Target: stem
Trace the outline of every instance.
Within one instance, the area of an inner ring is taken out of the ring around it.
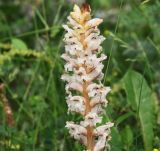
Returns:
[[[90,83],[86,81],[85,81],[83,85],[83,96],[85,99],[85,106],[86,108],[85,112],[84,117],[90,112],[91,112],[92,107],[90,105],[90,100],[88,95],[87,88]],[[93,126],[87,126],[87,150],[89,151],[93,151],[94,147],[94,143],[93,130],[94,129]],[[87,43],[85,41],[85,34],[82,34],[80,37],[80,42],[82,43],[84,51],[86,51],[87,45]],[[81,10],[83,10],[84,12],[87,11],[85,12],[89,11],[89,9],[88,5],[83,4]],[[85,21],[83,21],[82,25],[84,28],[85,30]],[[85,65],[85,64],[83,65],[86,71],[86,73],[88,73],[87,69]]]
[[[87,128],[87,150],[92,151],[93,151],[94,145],[93,131],[93,127],[89,126]],[[84,82],[83,87],[83,96],[85,99],[86,110],[85,111],[85,115],[87,115],[91,110],[90,102],[87,90],[87,88],[89,84],[88,82]]]
[[[5,115],[6,113],[6,118],[8,126],[12,127],[14,124],[13,113],[10,105],[9,102],[4,93],[4,85],[2,84],[0,84],[0,101],[2,102],[4,109]]]

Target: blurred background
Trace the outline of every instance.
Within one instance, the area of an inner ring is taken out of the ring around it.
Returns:
[[[81,4],[84,0],[0,0],[0,151],[82,151],[84,148],[70,137],[64,123],[68,120],[78,121],[81,117],[71,114],[67,115],[67,108],[65,100],[65,84],[60,78],[64,71],[63,68],[64,62],[60,57],[64,50],[64,45],[63,41],[64,31],[61,25],[66,23],[69,14],[73,7],[74,3]],[[109,120],[115,123],[115,127],[112,130],[111,151],[150,151],[160,149],[160,0],[91,0],[87,2],[91,5],[93,17],[99,17],[105,19],[100,27],[101,33],[107,38],[103,44],[103,52],[108,56],[108,60],[104,61],[105,66],[104,71],[105,75],[103,83],[107,86],[111,86],[112,90],[107,97],[109,104],[104,115],[103,123]]]

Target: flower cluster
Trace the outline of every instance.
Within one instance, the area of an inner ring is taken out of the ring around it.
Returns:
[[[61,56],[66,62],[64,67],[66,72],[62,75],[62,79],[67,82],[66,86],[67,98],[68,112],[73,112],[81,114],[85,120],[80,122],[80,124],[76,124],[73,122],[67,122],[66,126],[69,130],[70,135],[85,145],[89,151],[100,151],[104,149],[110,137],[110,129],[113,125],[113,123],[109,122],[104,125],[97,127],[97,123],[101,123],[102,117],[100,116],[107,104],[106,96],[111,89],[108,87],[104,87],[100,81],[102,80],[103,76],[102,70],[104,66],[101,62],[107,58],[102,52],[101,43],[106,39],[100,35],[100,30],[96,27],[104,20],[97,18],[91,19],[90,9],[89,5],[85,4],[80,8],[75,4],[74,9],[70,14],[67,25],[63,25],[63,26],[67,33],[66,33],[64,38],[65,46],[65,53]]]

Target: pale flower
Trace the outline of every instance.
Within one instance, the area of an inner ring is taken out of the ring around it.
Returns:
[[[110,131],[110,128],[113,127],[114,124],[110,122],[109,122],[104,125],[97,127],[94,131],[94,135],[96,136],[100,136],[104,134],[107,135],[109,135]]]
[[[97,124],[102,122],[102,117],[98,114],[102,113],[108,102],[106,99],[106,95],[109,93],[110,89],[109,87],[104,87],[101,81],[104,75],[102,71],[105,66],[101,63],[108,57],[102,53],[102,48],[101,44],[105,39],[105,37],[101,36],[98,26],[104,20],[97,18],[91,19],[91,10],[88,4],[84,4],[80,9],[76,4],[73,10],[69,15],[67,25],[63,25],[63,28],[67,31],[64,37],[65,47],[65,53],[61,56],[66,62],[65,66],[64,64],[65,72],[61,78],[63,80],[67,83],[65,87],[67,95],[66,100],[68,107],[68,112],[79,113],[83,118],[79,125],[72,122],[67,122],[66,126],[69,130],[70,135],[85,145],[88,151],[99,151],[103,150],[108,143],[110,136],[110,129],[113,125],[113,123],[107,123],[104,125],[97,127]]]
[[[85,105],[84,98],[80,96],[69,96],[67,99],[68,109],[69,113],[71,111],[72,112],[76,112],[82,114],[84,114],[85,109]]]
[[[92,126],[96,126],[97,123],[101,123],[102,119],[102,117],[100,117],[95,113],[90,112],[90,113],[86,115],[84,121],[81,122],[81,125],[85,126],[83,127]]]
[[[88,21],[87,22],[85,26],[85,28],[90,28],[95,27],[102,23],[103,21],[104,20],[97,18],[93,18],[95,19],[92,19]]]
[[[69,94],[71,90],[75,90],[78,91],[82,93],[83,89],[82,86],[83,85],[77,82],[69,82],[71,83],[66,84],[66,92]]]
[[[67,127],[69,130],[70,135],[74,137],[75,139],[80,141],[81,142],[85,145],[87,144],[87,140],[86,137],[87,133],[86,129],[82,126],[75,124],[72,122],[66,122],[66,126],[64,127]]]
[[[105,112],[103,108],[105,108],[101,105],[103,104],[98,104],[100,103],[96,104],[94,107],[93,105],[91,111],[92,113],[101,114]]]
[[[106,140],[107,138],[107,142],[111,139],[110,134],[110,129],[114,124],[110,122],[106,123],[105,125],[101,126],[100,126],[94,130],[94,135],[98,137],[98,139],[94,147],[94,151],[100,151],[104,149],[106,145]]]
[[[88,93],[91,98],[97,96],[101,96],[101,98],[105,99],[106,96],[110,91],[111,90],[110,87],[105,87],[101,84],[91,83],[93,84],[91,84],[87,87]]]

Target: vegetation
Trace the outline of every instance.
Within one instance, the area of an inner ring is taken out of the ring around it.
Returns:
[[[67,110],[65,84],[60,78],[64,71],[64,62],[60,57],[64,50],[64,45],[63,41],[64,33],[62,26],[66,21],[66,19],[73,7],[73,1],[69,0],[34,0],[15,0],[9,1],[1,0],[0,3],[0,151],[82,151],[83,149],[81,145],[70,137],[65,126],[66,121],[81,121],[79,116],[72,114],[67,115]],[[96,0],[87,2],[91,5],[93,15],[105,19],[100,27],[101,33],[107,38],[103,43],[103,51],[108,57],[104,64],[104,69],[105,77],[103,83],[106,86],[111,86],[112,91],[107,97],[109,104],[104,115],[103,122],[111,121],[116,124],[112,130],[111,151],[155,151],[160,150],[160,51],[160,12],[160,4],[159,0]]]

